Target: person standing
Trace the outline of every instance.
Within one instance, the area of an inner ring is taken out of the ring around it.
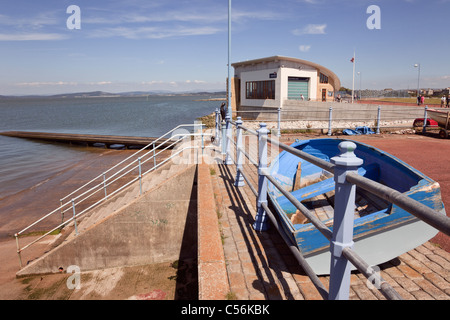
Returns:
[[[421,96],[421,104],[424,104],[425,100],[425,96]]]
[[[225,121],[226,113],[225,105],[227,104],[223,103],[222,103],[220,107],[221,121],[221,122]]]
[[[442,96],[441,99],[441,108],[444,107],[445,101],[446,101],[446,97],[444,96]]]
[[[446,107],[449,108],[450,96],[450,94],[449,94],[446,99]]]

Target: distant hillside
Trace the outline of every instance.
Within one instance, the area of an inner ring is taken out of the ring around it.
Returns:
[[[127,92],[117,93],[112,93],[100,91],[94,91],[92,92],[87,92],[69,93],[53,95],[35,95],[13,96],[6,96],[0,95],[0,99],[23,98],[37,98],[41,97],[50,98],[81,98],[104,97],[119,97],[142,96],[158,95],[163,96],[174,96],[178,95],[183,96],[209,96],[213,97],[220,96],[226,96],[226,91],[210,92],[203,91],[201,92],[182,92],[160,91],[148,91],[150,92],[142,91]]]

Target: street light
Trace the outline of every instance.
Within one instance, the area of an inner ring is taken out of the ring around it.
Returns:
[[[417,68],[418,68],[418,82],[417,97],[419,97],[420,93],[420,69],[421,67],[420,62],[419,64],[415,64],[414,67]]]

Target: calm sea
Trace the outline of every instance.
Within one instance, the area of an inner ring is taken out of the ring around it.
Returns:
[[[193,123],[197,118],[211,113],[220,106],[220,102],[214,101],[193,101],[210,97],[208,96],[145,96],[139,97],[66,98],[22,98],[0,99],[0,131],[29,131],[136,136],[158,137],[180,124],[186,124]],[[70,166],[86,156],[86,153],[93,152],[91,148],[84,148],[62,144],[57,144],[0,136],[0,199],[24,190],[48,178],[58,171]]]

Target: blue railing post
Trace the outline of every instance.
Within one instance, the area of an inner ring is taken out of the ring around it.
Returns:
[[[428,106],[425,106],[424,111],[424,115],[423,128],[422,132],[425,133],[426,133],[427,119],[427,114]]]
[[[226,153],[226,122],[224,121],[222,121],[222,136],[221,140],[222,158]]]
[[[226,148],[225,163],[226,165],[230,165],[233,164],[231,157],[230,150],[231,152],[231,147],[232,131],[231,117],[232,116],[228,115],[226,117],[226,136],[225,140]]]
[[[268,222],[266,214],[264,209],[262,206],[263,203],[267,204],[267,179],[263,172],[267,170],[268,159],[267,158],[267,139],[268,131],[267,127],[265,123],[261,123],[258,131],[258,152],[259,156],[258,167],[258,189],[257,208],[257,212],[253,226],[254,229],[258,231],[266,231],[268,228]]]
[[[279,107],[277,111],[278,111],[278,122],[277,137],[281,137],[281,108]]]
[[[328,136],[331,136],[332,134],[332,107],[329,107],[329,121],[328,132]]]
[[[216,108],[215,115],[215,141],[216,145],[220,145],[220,135],[221,137],[220,130],[220,113],[218,108]]]
[[[378,106],[377,117],[377,127],[376,134],[380,134],[380,130],[381,114],[381,106]]]
[[[357,172],[358,167],[364,163],[362,159],[356,157],[354,151],[356,148],[356,144],[349,141],[339,143],[340,155],[332,158],[331,161],[335,166],[334,173],[335,189],[333,233],[330,245],[331,256],[329,298],[331,300],[347,300],[349,296],[351,268],[351,264],[342,254],[343,249],[349,247],[353,247],[353,226],[355,207],[355,200],[356,186],[346,181],[346,174],[349,172]]]
[[[241,173],[241,171],[243,167],[243,155],[241,151],[243,148],[242,128],[240,126],[244,123],[241,119],[241,117],[237,117],[236,126],[236,168],[237,174],[236,172],[235,186],[237,187],[241,187],[245,185],[243,176]]]

